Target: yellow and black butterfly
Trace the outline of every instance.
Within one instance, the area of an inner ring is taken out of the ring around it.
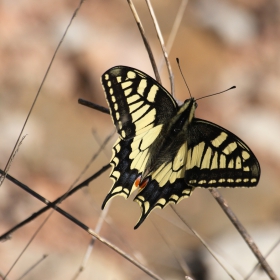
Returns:
[[[102,75],[101,80],[114,124],[120,137],[113,148],[113,154],[111,164],[113,168],[110,176],[114,181],[113,186],[103,202],[102,210],[110,198],[120,194],[126,198],[136,189],[140,190],[134,199],[142,208],[142,214],[134,229],[140,225],[155,207],[163,208],[169,203],[177,203],[186,197],[190,196],[194,188],[199,187],[207,188],[226,187],[252,187],[257,185],[260,177],[260,167],[257,159],[247,145],[231,132],[211,122],[193,117],[197,106],[195,99],[191,98],[186,100],[183,105],[179,106],[171,95],[156,80],[139,70],[124,66],[117,66],[108,70]]]

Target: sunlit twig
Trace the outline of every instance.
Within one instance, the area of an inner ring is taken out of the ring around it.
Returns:
[[[161,33],[158,23],[151,4],[149,0],[146,0],[146,2],[153,20],[157,35],[160,42],[160,43],[165,60],[167,67],[169,75],[170,82],[171,88],[171,95],[174,96],[174,91],[175,93],[174,86],[174,77],[169,60],[168,59],[168,54],[166,50],[164,40]]]

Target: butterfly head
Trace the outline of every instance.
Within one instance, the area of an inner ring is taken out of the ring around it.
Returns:
[[[179,127],[181,128],[186,125],[187,125],[192,122],[193,117],[194,119],[195,110],[197,107],[197,103],[195,99],[193,98],[192,98],[185,100],[185,101],[180,107],[176,116],[175,117],[177,118],[176,122]]]

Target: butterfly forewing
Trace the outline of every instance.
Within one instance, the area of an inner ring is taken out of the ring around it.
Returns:
[[[116,195],[121,195],[127,198],[137,186],[139,191],[135,198],[143,211],[135,229],[140,225],[155,207],[163,208],[169,203],[177,203],[182,199],[189,196],[195,187],[209,188],[214,187],[252,187],[257,185],[260,175],[260,166],[255,156],[245,143],[232,133],[217,125],[207,121],[194,118],[195,102],[192,98],[179,107],[171,95],[159,84],[155,80],[139,70],[123,66],[116,66],[105,72],[102,76],[102,83],[113,121],[120,136],[113,148],[113,153],[111,164],[113,168],[110,176],[115,181],[103,203],[102,208],[106,205],[107,201]]]
[[[159,134],[163,124],[167,122],[177,112],[178,108],[177,103],[165,89],[153,79],[140,71],[129,67],[117,66],[108,70],[102,75],[101,80],[105,93],[107,101],[113,121],[120,136],[113,149],[113,156],[111,162],[113,169],[110,176],[114,180],[114,184],[111,190],[103,202],[102,209],[109,199],[116,195],[120,195],[128,197],[132,190],[137,174],[142,173],[149,155],[149,148]]]
[[[155,80],[138,70],[129,67],[117,66],[110,69],[103,74],[101,80],[113,120],[119,134],[124,139],[128,139],[144,132],[158,125],[167,122],[177,111],[177,104],[170,94],[159,84]]]

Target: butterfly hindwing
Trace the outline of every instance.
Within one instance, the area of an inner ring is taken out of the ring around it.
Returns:
[[[255,156],[246,144],[234,134],[223,128],[213,123],[203,120],[195,119],[189,129],[187,162],[185,177],[186,183],[195,187],[253,187],[258,183],[260,175],[260,166]]]
[[[185,183],[184,178],[177,178],[172,184],[169,180],[163,187],[160,187],[158,181],[154,180],[150,181],[146,187],[138,193],[134,200],[134,201],[138,202],[142,212],[139,220],[135,226],[134,229],[138,228],[142,222],[143,222],[153,209],[157,207],[162,209],[170,203],[176,204],[184,198],[188,197],[192,194],[193,187]]]
[[[133,141],[133,139],[128,139],[130,140],[125,141],[119,138],[113,148],[113,154],[111,164],[113,167],[110,177],[114,180],[114,184],[103,203],[102,210],[109,199],[116,195],[121,195],[127,198],[130,194],[135,181],[139,172],[137,169],[131,170],[131,163],[129,157],[131,153],[131,144]]]

